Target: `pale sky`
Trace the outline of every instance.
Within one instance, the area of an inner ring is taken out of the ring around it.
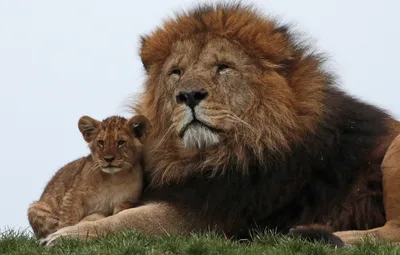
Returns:
[[[0,95],[0,114],[2,141],[0,152],[3,161],[0,170],[0,230],[7,228],[28,228],[27,213],[28,205],[39,197],[46,183],[57,170],[65,164],[88,153],[88,149],[77,128],[79,116],[89,115],[100,120],[114,114],[130,116],[126,106],[129,96],[140,91],[144,77],[144,73],[138,54],[139,36],[149,32],[178,10],[202,1],[184,0],[148,0],[144,1],[122,0],[71,0],[67,1],[41,0],[0,0],[0,84],[2,91]],[[396,118],[400,118],[400,78],[398,61],[400,57],[400,36],[398,31],[400,2],[393,0],[380,1],[362,0],[333,0],[329,1],[313,0],[298,1],[290,0],[253,1],[252,2],[266,13],[293,24],[320,50],[331,56],[330,66],[341,77],[341,86],[353,95],[389,110]]]

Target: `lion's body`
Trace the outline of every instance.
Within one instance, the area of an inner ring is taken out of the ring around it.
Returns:
[[[375,151],[390,133],[387,116],[384,112],[332,89],[327,96],[333,101],[325,103],[330,109],[321,123],[315,123],[319,126],[314,134],[306,134],[304,138],[310,138],[300,143],[290,144],[291,150],[281,155],[266,155],[264,165],[256,158],[249,158],[249,174],[243,175],[234,161],[225,170],[227,174],[211,178],[198,173],[180,182],[157,186],[147,191],[145,198],[151,196],[148,200],[163,201],[199,213],[198,218],[212,225],[219,225],[226,234],[237,235],[248,235],[251,228],[272,228],[285,233],[294,226],[312,223],[330,224],[335,231],[355,229],[366,229],[383,225],[385,221],[382,192],[382,178],[380,166],[386,148]],[[186,166],[181,164],[182,171],[189,171],[193,165]],[[149,154],[150,161],[155,155]],[[246,154],[251,155],[251,148]],[[147,169],[151,174],[153,169]]]
[[[354,98],[341,91],[330,74],[322,68],[323,59],[320,55],[312,53],[283,27],[247,7],[233,5],[202,6],[168,21],[164,25],[142,39],[141,58],[148,75],[141,101],[136,107],[137,113],[147,116],[154,124],[153,131],[145,145],[145,173],[149,184],[143,196],[144,206],[128,210],[95,223],[82,223],[77,227],[65,228],[46,239],[50,243],[62,235],[95,236],[117,230],[132,228],[147,234],[185,234],[213,229],[232,237],[247,237],[252,229],[272,228],[284,233],[296,225],[317,224],[330,225],[335,231],[355,229],[361,230],[382,226],[386,221],[383,194],[381,164],[387,149],[400,130],[400,125],[384,111]]]
[[[114,214],[131,207],[141,197],[143,185],[143,170],[140,162],[141,154],[141,145],[130,133],[126,119],[112,116],[101,122],[95,135],[97,139],[103,139],[107,141],[103,148],[90,142],[91,155],[76,160],[59,169],[47,185],[39,200],[31,204],[28,210],[28,218],[36,237],[44,237],[60,228],[73,225],[85,218],[84,220],[97,219]],[[101,161],[104,153],[113,147],[122,136],[127,140],[123,149],[130,151],[125,154],[122,149],[115,150],[114,156],[122,162],[116,163],[122,170],[110,173],[100,169],[104,166]]]

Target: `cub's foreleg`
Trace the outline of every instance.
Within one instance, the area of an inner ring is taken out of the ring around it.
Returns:
[[[84,206],[84,202],[82,198],[86,197],[85,196],[84,194],[80,194],[73,188],[64,196],[60,210],[60,217],[59,228],[70,226],[77,224],[80,220],[84,218],[85,214]]]

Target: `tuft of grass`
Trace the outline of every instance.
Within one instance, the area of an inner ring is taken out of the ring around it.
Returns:
[[[8,230],[0,233],[0,254],[15,255],[34,255],[38,254],[73,255],[118,255],[141,254],[167,255],[174,254],[201,255],[204,254],[216,255],[223,254],[235,255],[250,254],[258,255],[287,254],[302,254],[306,255],[335,254],[400,254],[400,246],[393,244],[389,244],[381,243],[371,240],[366,241],[358,245],[344,248],[335,249],[323,243],[313,242],[307,242],[296,238],[292,238],[277,234],[273,232],[258,233],[254,233],[253,237],[254,241],[232,241],[212,233],[208,233],[184,237],[180,236],[171,236],[162,238],[142,236],[132,231],[118,233],[101,238],[92,240],[82,241],[68,239],[62,240],[58,244],[51,248],[45,248],[39,245],[35,239],[25,232],[20,232],[12,230]]]

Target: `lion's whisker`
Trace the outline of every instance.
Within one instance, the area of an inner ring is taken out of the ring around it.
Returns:
[[[156,151],[157,148],[161,146],[161,145],[165,140],[167,137],[171,132],[175,126],[176,125],[172,124],[170,126],[165,133],[161,139],[154,147],[154,148],[151,149],[151,151]]]
[[[227,117],[237,121],[241,123],[251,130],[253,132],[257,134],[258,134],[258,133],[254,127],[253,127],[248,123],[232,113],[231,112],[228,116],[227,114]]]
[[[125,164],[130,168],[134,167],[133,166],[130,162],[126,161],[123,163]]]

